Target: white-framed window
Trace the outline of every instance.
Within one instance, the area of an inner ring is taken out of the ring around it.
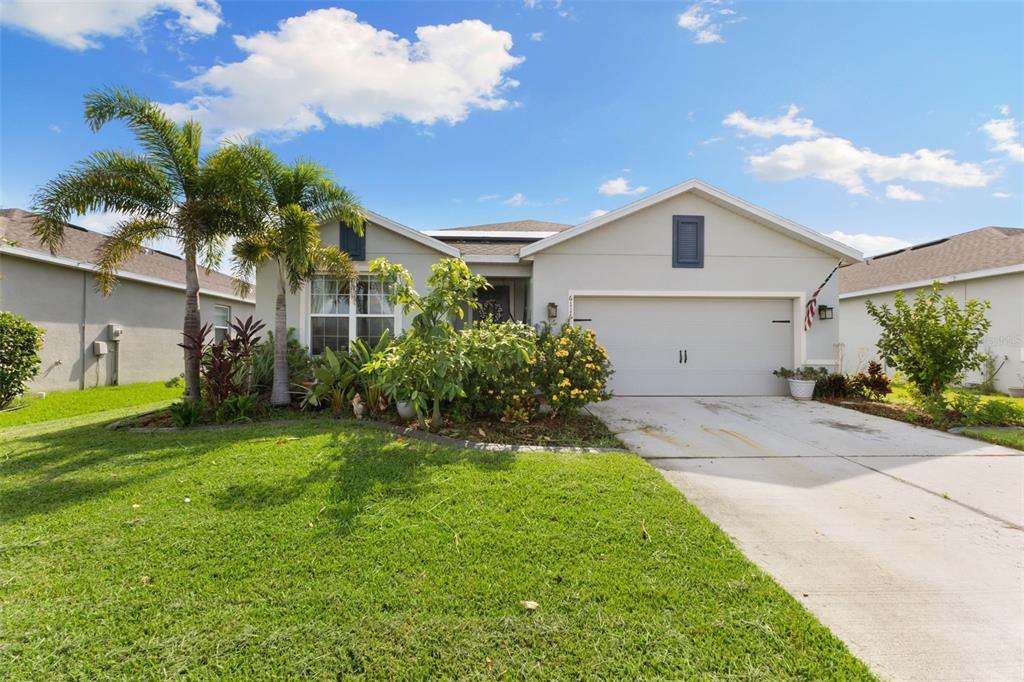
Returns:
[[[213,324],[214,336],[214,342],[219,343],[225,339],[230,335],[231,311],[231,306],[216,304],[214,307]]]
[[[396,316],[394,307],[387,299],[387,291],[379,280],[366,276],[360,277],[354,286],[329,275],[315,275],[311,282],[310,293],[310,337],[309,346],[311,355],[320,355],[327,346],[333,350],[347,350],[352,340],[359,338],[372,345],[378,342],[385,330],[394,335],[396,327]]]

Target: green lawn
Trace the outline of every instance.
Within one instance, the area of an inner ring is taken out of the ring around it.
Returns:
[[[42,399],[29,397],[24,399],[29,405],[24,408],[6,412],[0,412],[0,428],[64,418],[114,409],[177,399],[181,397],[183,390],[181,386],[171,388],[166,386],[164,381],[87,389],[82,391],[52,392]]]
[[[872,679],[866,668],[798,603],[742,556],[727,538],[648,465],[635,456],[486,453],[441,448],[389,436],[368,428],[318,420],[286,427],[259,425],[237,430],[144,434],[107,431],[96,414],[63,426],[23,427],[20,438],[0,440],[0,679],[314,678],[319,679],[651,679],[751,680]],[[539,603],[536,612],[523,609],[524,599]]]
[[[1010,429],[988,429],[981,427],[973,427],[962,432],[963,435],[996,444],[1019,449],[1024,451],[1024,429],[1008,430]]]
[[[902,404],[913,404],[908,384],[902,384],[892,383],[892,391],[887,398],[887,402]],[[994,399],[1010,401],[1024,407],[1024,398],[1012,398],[1006,395],[980,395],[982,402]],[[963,389],[949,389],[943,393],[948,399]]]

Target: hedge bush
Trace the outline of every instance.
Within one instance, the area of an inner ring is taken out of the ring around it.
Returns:
[[[37,375],[41,364],[40,352],[44,330],[32,324],[19,315],[5,311],[0,311],[0,409],[7,407],[17,398],[23,394],[29,381]]]

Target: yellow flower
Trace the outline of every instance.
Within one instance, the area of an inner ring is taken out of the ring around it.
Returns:
[[[564,369],[561,369],[561,367],[558,371],[559,374],[564,374]]]
[[[552,396],[552,400],[555,401],[559,400],[558,399],[558,395],[556,394]]]

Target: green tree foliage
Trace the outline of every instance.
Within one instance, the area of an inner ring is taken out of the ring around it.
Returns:
[[[173,238],[183,251],[185,272],[184,336],[193,339],[200,330],[198,263],[210,268],[219,264],[228,237],[250,234],[264,223],[270,207],[260,181],[258,148],[242,143],[223,143],[209,155],[201,156],[202,128],[195,120],[178,125],[155,103],[124,88],[110,88],[92,92],[85,97],[85,120],[95,133],[114,120],[123,122],[134,135],[141,152],[98,151],[46,183],[34,196],[33,209],[39,214],[34,233],[55,253],[61,246],[67,222],[73,215],[96,211],[118,211],[126,216],[115,228],[98,255],[97,283],[105,296],[115,287],[117,269],[153,239]],[[200,401],[200,372],[197,354],[184,350],[186,400]]]
[[[41,361],[39,354],[41,349],[44,330],[32,324],[19,315],[6,311],[0,311],[0,408],[5,408],[24,393],[27,383],[38,374]]]
[[[890,367],[900,370],[925,400],[941,403],[943,389],[962,380],[967,371],[979,369],[986,356],[978,349],[991,324],[985,315],[991,305],[988,301],[969,300],[962,306],[950,295],[943,296],[941,286],[936,281],[929,290],[919,290],[914,301],[909,303],[902,292],[897,292],[892,308],[885,304],[879,306],[868,300],[866,304],[869,314],[883,330],[877,344],[880,355]]]
[[[271,403],[278,406],[290,404],[291,378],[288,373],[287,320],[286,300],[288,291],[295,293],[316,273],[328,273],[351,283],[357,275],[347,254],[332,246],[322,244],[318,227],[330,223],[343,223],[362,234],[365,217],[358,200],[352,193],[337,184],[326,169],[314,163],[300,159],[291,165],[282,164],[271,151],[261,147],[254,149],[253,155],[259,168],[260,183],[266,195],[265,201],[273,207],[259,231],[237,242],[233,250],[236,279],[240,293],[247,293],[258,268],[271,263],[277,271],[274,340],[274,368]]]

